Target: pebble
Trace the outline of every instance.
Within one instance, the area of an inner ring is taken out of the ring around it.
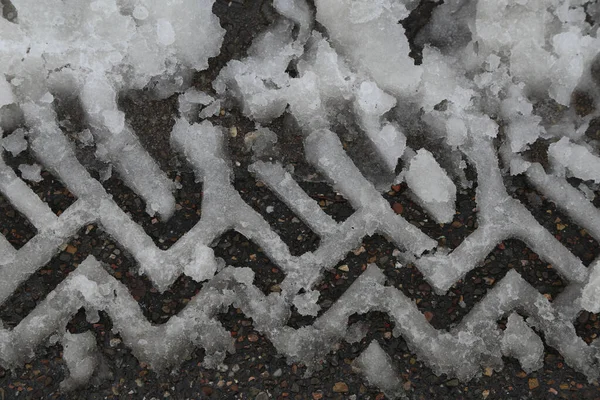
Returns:
[[[537,389],[535,388],[539,387],[539,382],[537,378],[530,378],[528,381],[528,385],[530,390]]]
[[[348,385],[344,382],[338,382],[334,384],[333,388],[333,392],[338,393],[347,393],[349,390]]]
[[[403,205],[399,203],[394,203],[392,207],[393,211],[397,214],[402,214],[404,210]]]
[[[459,380],[455,378],[447,381],[445,382],[446,386],[451,387],[457,387],[459,384]]]
[[[260,392],[255,398],[255,400],[267,400],[269,399],[269,395],[265,392]]]

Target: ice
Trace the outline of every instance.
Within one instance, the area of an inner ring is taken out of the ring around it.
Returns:
[[[217,93],[224,94],[229,91],[242,102],[244,115],[245,114],[260,122],[267,122],[281,115],[287,105],[284,92],[278,88],[286,88],[289,84],[289,76],[285,71],[290,62],[297,53],[291,36],[293,24],[283,22],[273,26],[267,31],[254,41],[248,52],[249,56],[242,62],[235,60],[228,63],[213,84]]]
[[[443,223],[451,222],[455,213],[456,187],[452,181],[438,163],[430,152],[424,149],[420,149],[410,161],[410,165],[405,177],[409,187],[420,203],[438,222]]]
[[[589,149],[584,146],[571,142],[568,137],[563,137],[558,142],[554,143],[549,146],[548,154],[551,162],[558,167],[567,169],[569,173],[573,176],[583,180],[592,180],[596,183],[600,183],[600,158],[592,153]]]
[[[508,357],[514,357],[518,359],[524,371],[531,372],[540,369],[543,365],[544,347],[540,338],[526,323],[520,315],[513,313],[508,317],[506,328],[504,331],[501,343],[502,353]]]
[[[298,41],[301,42],[305,42],[311,34],[311,30],[313,23],[312,11],[310,10],[309,6],[305,0],[274,0],[273,4],[276,10],[282,15],[292,20],[299,26]]]
[[[265,128],[260,128],[253,132],[248,133],[244,138],[244,142],[247,149],[251,149],[253,156],[258,158],[267,156],[273,153],[272,150],[278,140],[277,134],[269,129]]]
[[[369,345],[354,362],[355,366],[362,370],[370,384],[380,388],[388,397],[393,399],[404,395],[401,385],[400,379],[398,378],[399,374],[392,364],[390,357],[380,346],[376,341],[372,341]]]
[[[203,246],[199,246],[195,251],[194,262],[185,264],[183,272],[196,281],[199,282],[212,278],[216,272],[218,267],[217,262],[215,259],[214,252],[210,247]]]
[[[38,164],[28,165],[30,164],[21,164],[17,167],[21,173],[22,178],[29,181],[35,182],[39,182],[43,180],[41,176],[41,166]]]
[[[25,137],[27,133],[25,129],[16,129],[9,135],[1,139],[3,148],[8,151],[15,157],[27,149],[28,145]]]
[[[159,18],[156,23],[156,29],[159,43],[165,46],[169,46],[175,42],[175,32],[171,23],[167,20],[163,18]]]
[[[318,0],[315,2],[317,9],[316,18],[327,30],[336,48],[356,65],[373,78],[382,89],[390,91],[395,95],[408,95],[419,83],[422,71],[408,55],[410,48],[403,27],[397,22],[409,15],[403,2],[380,0],[375,1],[325,0]],[[369,40],[363,40],[367,36]]]
[[[312,291],[297,295],[294,299],[293,303],[296,308],[301,315],[310,315],[316,317],[321,307],[317,304],[320,294],[318,291]]]
[[[0,108],[7,105],[12,104],[14,101],[14,97],[11,86],[10,85],[7,81],[4,76],[0,75]]]
[[[96,340],[92,333],[89,331],[84,333],[78,334],[65,333],[62,340],[63,350],[63,357],[69,370],[69,374],[68,378],[61,382],[61,390],[70,391],[78,388],[88,383],[95,371],[100,361],[100,356],[97,351]]]
[[[600,312],[600,263],[597,261],[590,267],[591,271],[589,276],[589,280],[583,290],[581,297],[581,307],[589,312],[596,313]]]
[[[398,160],[403,154],[406,147],[406,138],[397,126],[389,123],[382,124],[381,117],[389,111],[397,104],[395,98],[384,92],[373,82],[366,81],[361,83],[357,91],[356,98],[356,108],[363,128],[367,135],[375,145],[379,152],[382,156],[387,167],[391,171],[395,170]]]

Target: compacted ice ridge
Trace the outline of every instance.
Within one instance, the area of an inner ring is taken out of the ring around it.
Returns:
[[[220,51],[226,33],[213,13],[214,0],[47,0],[1,1],[0,36],[0,193],[35,227],[36,235],[18,250],[0,234],[0,304],[48,262],[80,229],[95,223],[134,258],[140,273],[165,292],[183,274],[204,286],[181,311],[159,326],[147,320],[129,289],[90,255],[13,328],[0,324],[0,366],[14,369],[34,358],[40,346],[59,343],[70,375],[60,385],[65,392],[87,385],[92,377],[107,373],[92,333],[69,333],[65,326],[82,307],[92,323],[104,312],[136,358],[158,371],[175,368],[197,348],[205,350],[204,367],[219,368],[234,348],[232,336],[216,317],[231,305],[241,310],[289,363],[302,363],[310,375],[341,340],[360,341],[364,337],[348,322],[351,315],[383,311],[394,324],[393,336],[401,336],[416,355],[436,373],[468,381],[485,371],[503,369],[503,357],[516,358],[526,373],[543,367],[544,344],[557,350],[568,364],[593,382],[600,375],[600,352],[596,341],[588,343],[577,335],[573,322],[582,311],[600,312],[600,261],[585,265],[533,216],[528,208],[508,193],[507,182],[520,175],[593,238],[600,242],[600,211],[592,204],[600,182],[600,150],[596,127],[599,111],[577,105],[582,98],[595,105],[600,101],[599,5],[583,0],[448,0],[435,6],[427,23],[409,39],[403,23],[421,6],[416,0],[273,0],[278,16],[252,42],[246,53],[215,71],[209,90],[199,90],[196,77]],[[389,283],[382,269],[371,263],[332,306],[321,312],[318,287],[323,275],[374,233],[386,237],[397,249],[398,264],[413,264],[437,293],[443,296],[508,238],[522,241],[558,273],[567,286],[552,302],[512,269],[454,326],[436,330],[411,298]],[[79,150],[86,147],[144,201],[147,214],[165,222],[175,213],[178,182],[170,179],[145,147],[120,106],[119,95],[141,89],[159,100],[177,96],[178,112],[168,143],[202,183],[202,205],[200,221],[165,251],[116,202],[81,159]],[[233,163],[227,141],[232,134],[212,118],[235,108],[256,127],[244,138],[253,160],[246,169],[276,195],[321,240],[315,250],[296,256],[261,214],[246,203],[234,185]],[[477,228],[456,248],[449,249],[393,209],[381,193],[405,183],[412,199],[438,224],[453,223],[458,193],[476,187]],[[335,221],[300,185],[302,177],[276,153],[282,135],[274,122],[282,117],[292,120],[303,140],[296,150],[316,173],[348,201],[354,211],[344,222]],[[254,242],[285,275],[278,291],[266,294],[255,285],[252,269],[230,266],[214,254],[215,241],[232,229]],[[352,365],[391,398],[406,396],[402,378],[390,354],[374,339]],[[57,216],[26,182],[40,182],[42,170],[53,175],[75,196],[74,203]],[[84,129],[68,136],[55,105],[65,99],[79,105]],[[28,151],[37,162],[12,168],[4,158]],[[315,321],[298,329],[287,325],[293,309]],[[363,159],[348,151],[348,142],[360,142]],[[507,317],[504,330],[496,322]]]

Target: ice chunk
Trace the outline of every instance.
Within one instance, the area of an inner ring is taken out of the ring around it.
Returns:
[[[80,334],[73,334],[66,332],[62,339],[63,351],[63,358],[67,365],[69,372],[69,376],[60,385],[62,390],[69,391],[73,390],[87,383],[94,373],[98,365],[100,356],[97,351],[96,340],[92,332],[88,331]]]
[[[424,149],[420,149],[415,156],[411,159],[409,168],[405,176],[408,185],[424,208],[440,223],[446,223],[451,222],[455,213],[456,187],[452,181],[438,163],[430,152]]]
[[[13,133],[1,139],[1,143],[5,150],[9,151],[12,155],[14,157],[21,153],[22,151],[26,150],[28,145],[25,137],[27,132],[23,129],[16,129]]]
[[[502,354],[509,357],[514,357],[518,359],[524,371],[529,372],[535,371],[543,366],[544,347],[540,338],[526,323],[520,315],[512,313],[509,317],[501,342]]]
[[[22,178],[34,182],[39,182],[43,180],[41,176],[41,166],[38,164],[29,165],[27,164],[20,164],[18,167],[21,173]]]
[[[455,117],[450,117],[446,122],[447,143],[451,146],[458,146],[463,144],[467,138],[468,133],[466,124],[462,119]]]
[[[244,114],[251,117],[260,122],[268,122],[282,114],[287,106],[285,91],[280,89],[289,87],[290,77],[285,71],[297,52],[293,45],[292,33],[293,25],[285,22],[273,26],[252,42],[252,47],[248,50],[249,56],[242,61],[232,60],[222,69],[213,86],[218,94],[223,95],[229,92],[237,99],[242,102]]]
[[[384,92],[373,82],[366,81],[361,83],[357,92],[357,100],[360,108],[365,114],[380,116],[389,111],[396,103],[395,98]]]
[[[221,101],[219,100],[215,100],[209,104],[204,108],[203,108],[199,114],[199,117],[202,119],[208,118],[212,116],[218,116],[221,111]]]
[[[422,71],[409,56],[410,48],[402,26],[397,22],[408,14],[404,5],[400,2],[384,0],[370,1],[362,0],[358,1],[344,0],[319,0],[315,2],[317,9],[317,19],[327,30],[336,48],[348,58],[351,64],[357,66],[373,78],[379,87],[396,95],[407,95],[418,86]]]
[[[312,13],[310,8],[305,0],[274,0],[273,5],[280,14],[294,21],[299,26],[298,41],[303,44],[308,39],[313,22]]]
[[[544,128],[539,124],[543,121],[541,117],[533,114],[533,106],[526,98],[524,92],[524,85],[511,85],[508,89],[508,97],[502,101],[501,106],[502,116],[508,121],[506,131],[513,152],[519,152],[525,150],[526,146],[536,141],[541,134],[545,133]]]
[[[106,110],[102,112],[102,118],[103,116],[105,126],[109,129],[112,134],[118,134],[122,132],[125,126],[125,115],[122,111],[116,110]]]
[[[379,388],[390,398],[394,399],[404,394],[399,377],[399,373],[392,363],[390,356],[382,349],[375,339],[360,355],[354,362],[353,365],[359,368],[364,374],[370,384]]]
[[[196,281],[201,282],[213,277],[217,270],[217,262],[216,262],[213,249],[209,247],[200,245],[196,248],[192,262],[185,264],[184,273]]]
[[[406,138],[399,128],[390,123],[386,123],[382,126],[381,117],[396,105],[396,99],[383,91],[373,82],[365,81],[360,84],[356,94],[356,103],[355,107],[360,118],[361,125],[383,159],[387,168],[391,171],[395,170],[398,160],[402,155],[406,147]]]
[[[592,153],[586,147],[571,142],[567,137],[564,137],[557,142],[550,145],[548,151],[549,159],[554,165],[565,168],[574,176],[583,180],[592,180],[596,183],[600,183],[600,158]]]
[[[590,266],[591,271],[589,277],[589,279],[584,288],[581,295],[581,306],[583,309],[593,313],[597,313],[600,312],[600,262],[596,261]]]
[[[476,93],[470,88],[471,84],[460,76],[460,69],[458,61],[452,57],[442,54],[439,50],[429,46],[426,46],[423,51],[423,72],[418,90],[418,93],[421,98],[421,104],[425,111],[429,111],[433,110],[435,106],[445,100],[453,103],[459,111],[469,107],[472,98]]]
[[[301,315],[317,316],[319,311],[322,308],[317,304],[320,294],[317,290],[312,290],[295,296],[293,303],[296,308]]]

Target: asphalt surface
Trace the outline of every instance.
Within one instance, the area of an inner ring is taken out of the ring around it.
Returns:
[[[69,394],[61,393],[58,386],[68,373],[59,346],[41,347],[35,361],[13,371],[0,369],[0,399],[266,399],[385,399],[378,389],[367,385],[362,375],[353,370],[351,363],[374,339],[391,355],[411,399],[526,399],[531,398],[600,399],[600,388],[566,365],[561,355],[546,346],[543,369],[526,375],[515,359],[506,359],[503,371],[483,371],[482,376],[467,383],[435,374],[410,351],[403,339],[391,336],[394,324],[384,313],[353,314],[350,323],[363,322],[369,328],[366,337],[357,344],[342,343],[326,357],[321,370],[306,378],[303,365],[288,365],[263,336],[254,330],[251,319],[232,307],[218,317],[236,340],[236,353],[226,357],[227,370],[207,370],[200,366],[204,353],[199,349],[175,371],[155,372],[140,364],[113,331],[110,319],[102,313],[99,323],[89,324],[81,311],[68,325],[69,332],[93,331],[112,376],[90,387]],[[553,269],[518,240],[501,242],[486,260],[443,296],[437,296],[412,264],[398,268],[393,245],[381,236],[365,237],[362,246],[347,255],[319,284],[321,313],[328,309],[362,272],[367,263],[377,263],[385,272],[389,283],[410,296],[436,329],[447,329],[456,325],[511,267],[551,300],[566,286]],[[159,294],[145,276],[138,276],[134,260],[97,225],[85,226],[50,262],[27,281],[7,302],[0,306],[0,318],[7,328],[14,327],[90,253],[100,260],[117,279],[126,284],[149,320],[159,325],[183,309],[202,285],[182,276],[167,292]],[[157,245],[166,250],[201,218],[202,184],[195,181],[188,165],[169,149],[168,137],[176,115],[176,98],[154,102],[145,91],[126,94],[120,100],[128,120],[144,145],[170,177],[183,185],[176,193],[177,211],[167,223],[146,215],[144,202],[114,175],[102,183],[116,201],[152,237]],[[234,161],[235,185],[246,202],[260,212],[296,255],[318,248],[319,238],[264,186],[249,175],[246,168],[252,157],[244,148],[243,136],[254,129],[254,124],[229,105],[225,114],[211,119],[214,124],[237,129],[237,135],[229,137],[229,150]],[[227,33],[222,53],[210,62],[210,69],[196,76],[194,85],[211,92],[210,83],[229,59],[243,57],[253,37],[277,17],[268,1],[217,1],[214,9]],[[385,196],[392,208],[445,247],[456,248],[477,226],[473,188],[458,194],[457,215],[451,224],[440,225],[428,219],[424,211],[410,200],[403,185],[390,187]],[[599,244],[517,176],[505,182],[510,193],[528,207],[536,219],[587,265],[600,254]],[[274,122],[270,128],[281,134],[276,156],[280,161],[293,165],[304,189],[337,221],[345,220],[354,210],[302,160],[301,137],[292,120],[284,117]],[[276,290],[284,275],[257,246],[233,230],[220,238],[213,248],[229,265],[252,268],[256,274],[255,283],[265,294]],[[35,235],[35,229],[0,196],[0,231],[18,248]],[[54,177],[45,172],[43,181],[29,186],[60,215],[75,199]],[[83,126],[76,104],[58,99],[56,104],[66,135],[72,135]],[[600,333],[600,317],[583,311],[575,323],[578,335],[589,342]],[[405,24],[412,39],[428,17],[433,2],[425,1]],[[91,147],[79,151],[78,157],[95,177],[105,173],[107,166],[96,161]],[[315,318],[300,316],[295,310],[288,324],[296,328],[311,324]],[[25,152],[17,158],[6,156],[6,162],[14,167],[34,160]],[[351,151],[356,144],[347,144],[358,165],[367,169],[366,156]],[[412,54],[418,60],[419,48],[413,44]],[[543,159],[544,147],[538,150]]]

